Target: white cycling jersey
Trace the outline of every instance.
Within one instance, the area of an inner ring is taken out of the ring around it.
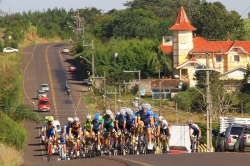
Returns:
[[[164,119],[160,125],[160,128],[163,129],[167,129],[168,127],[168,122],[165,120]]]
[[[189,126],[189,129],[193,129],[194,132],[198,132],[199,126],[196,124],[191,124],[193,125]]]

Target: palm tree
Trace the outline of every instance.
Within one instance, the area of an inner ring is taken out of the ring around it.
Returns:
[[[158,78],[160,79],[161,68],[163,68],[164,72],[164,76],[165,76],[167,71],[172,72],[172,61],[171,57],[167,54],[161,51],[157,52],[159,53],[154,52],[151,56],[149,56],[148,62],[148,66],[156,66],[155,71],[158,72]]]

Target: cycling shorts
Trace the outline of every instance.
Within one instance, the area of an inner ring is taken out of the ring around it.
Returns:
[[[94,130],[92,131],[96,134],[100,134],[99,130]]]
[[[199,131],[195,131],[191,134],[194,135],[196,137],[197,137],[198,142],[200,140]]]
[[[90,133],[90,132],[86,130],[86,134],[85,132],[86,136],[91,134]],[[92,135],[96,134],[94,133],[93,131]]]
[[[160,134],[167,135],[165,136],[170,136],[169,129],[168,128],[164,129],[160,128]]]
[[[66,143],[66,138],[60,138],[59,141],[60,139],[60,144],[61,144],[65,145]]]
[[[126,128],[129,132],[134,126],[134,124],[130,123],[126,123]]]
[[[79,132],[75,132],[73,131],[71,132],[74,138],[74,139],[78,139],[79,137]]]
[[[53,130],[46,130],[46,138],[49,139],[51,137],[55,135],[55,131]]]
[[[112,122],[108,124],[105,124],[104,127],[104,132],[106,132],[110,130],[110,128],[114,128],[114,123]]]

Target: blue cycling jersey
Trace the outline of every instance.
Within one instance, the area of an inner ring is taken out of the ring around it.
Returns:
[[[66,132],[66,135],[69,135],[69,130],[71,127],[72,126],[68,124],[64,126],[66,126],[66,130],[65,128]]]
[[[101,129],[100,128],[103,122],[102,123],[102,119],[97,121],[93,120],[92,122],[93,126],[93,130],[97,131]]]
[[[149,121],[152,116],[153,118],[153,112],[151,110],[147,110],[145,113],[145,115],[142,110],[140,110],[135,113],[135,117],[140,117],[141,121],[145,122],[143,123],[145,124],[149,124]]]
[[[125,122],[126,124],[126,116],[125,116],[120,115],[116,116],[116,122],[118,122],[118,125],[123,126],[124,124]]]
[[[126,123],[130,125],[134,124],[135,120],[135,115],[130,116],[132,117],[127,116],[126,119]]]
[[[156,121],[154,124],[155,128],[158,128],[159,124],[159,121]]]

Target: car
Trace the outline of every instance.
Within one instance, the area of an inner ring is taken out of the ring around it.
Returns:
[[[49,85],[47,84],[42,84],[41,86],[41,90],[46,91],[44,92],[49,92]]]
[[[236,138],[233,136],[238,136],[242,131],[246,124],[230,124],[229,127],[226,128],[226,131],[223,132],[218,134],[216,142],[216,146],[215,148],[217,152],[233,151],[234,149],[234,145],[236,141]]]
[[[69,49],[66,47],[64,47],[62,52],[65,53],[69,53]]]
[[[237,139],[235,144],[234,145],[234,151],[237,152],[249,152],[250,150],[250,126],[248,125],[246,125],[238,136],[233,136],[235,140],[236,139]]]
[[[9,47],[7,47],[3,49],[3,52],[18,52],[18,49],[13,48]]]
[[[40,99],[39,97],[38,106],[38,111],[47,112],[45,111],[50,111],[51,105],[48,97],[41,97]]]
[[[76,72],[77,70],[77,68],[72,66],[69,67],[69,72]]]
[[[39,99],[41,97],[47,97],[47,95],[45,91],[43,90],[38,90],[37,93],[37,99]]]

